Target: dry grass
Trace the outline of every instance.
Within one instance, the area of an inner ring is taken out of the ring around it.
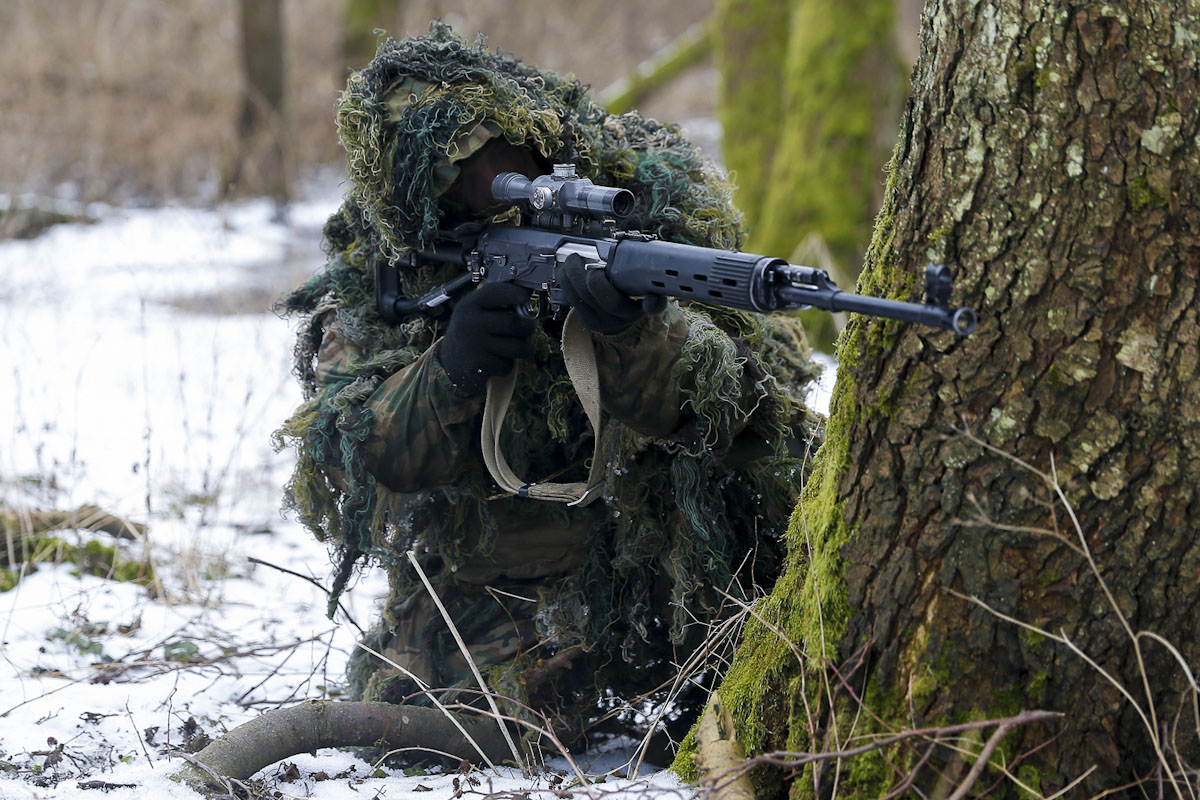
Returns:
[[[236,0],[87,0],[81,3],[5,0],[0,10],[0,180],[0,192],[51,195],[77,200],[151,203],[167,198],[209,199],[215,190],[217,167],[233,130],[239,89]],[[423,33],[432,17],[442,17],[468,38],[483,30],[492,44],[545,68],[571,72],[600,89],[710,12],[712,3],[681,0],[618,0],[600,5],[536,0],[489,0],[460,5],[429,0],[403,3],[404,14],[380,23],[394,35]],[[294,163],[302,168],[341,163],[332,124],[332,106],[343,81],[340,47],[342,0],[306,0],[284,5],[289,88],[288,105]],[[709,115],[712,107],[712,79],[703,71],[678,83],[645,108],[647,113],[672,119]]]

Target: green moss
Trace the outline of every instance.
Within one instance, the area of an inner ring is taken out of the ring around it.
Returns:
[[[1041,772],[1038,768],[1031,764],[1023,764],[1017,769],[1016,776],[1021,783],[1032,791],[1028,796],[1039,798],[1044,797],[1042,786],[1042,777]]]
[[[856,277],[872,230],[881,167],[888,160],[890,146],[880,147],[879,130],[894,131],[907,85],[904,66],[893,48],[895,19],[893,4],[884,0],[803,0],[792,5],[783,86],[784,116],[769,180],[765,182],[767,197],[760,223],[750,231],[750,249],[785,256],[810,234],[818,235],[833,256],[835,276],[843,283]]]
[[[1147,179],[1141,175],[1129,182],[1127,191],[1131,207],[1136,211],[1151,205],[1164,208],[1168,205],[1167,200],[1160,192],[1150,185]]]
[[[82,572],[100,577],[136,583],[148,586],[152,584],[154,576],[150,563],[121,559],[115,547],[103,544],[99,540],[87,540],[80,548],[68,545],[64,551],[64,559],[76,564]]]
[[[25,563],[34,566],[43,563],[69,563],[77,566],[77,574],[85,574],[148,586],[155,585],[155,576],[152,565],[148,562],[131,560],[121,558],[115,547],[93,539],[86,540],[81,544],[73,544],[55,536],[43,534],[28,537],[22,541],[21,557]],[[0,572],[0,591],[6,591],[14,586],[19,578],[19,572],[3,568]]]
[[[790,4],[767,0],[720,0],[715,10],[714,53],[720,76],[718,113],[723,129],[722,152],[725,164],[738,188],[735,195],[736,204],[745,215],[747,228],[752,231],[758,227],[778,138],[784,115],[783,99],[778,79],[779,67],[784,61],[788,39]]]
[[[843,763],[845,778],[844,786],[853,787],[853,791],[864,797],[883,797],[894,780],[895,773],[885,757],[885,750],[876,750],[857,756]],[[860,787],[879,787],[878,794],[873,790],[862,792]]]
[[[687,783],[694,783],[699,780],[699,773],[695,763],[696,749],[696,730],[698,720],[682,741],[670,768],[681,780]]]
[[[1049,672],[1039,670],[1034,672],[1028,684],[1027,695],[1031,700],[1039,701],[1037,704],[1040,705],[1040,701],[1045,695],[1049,680]]]

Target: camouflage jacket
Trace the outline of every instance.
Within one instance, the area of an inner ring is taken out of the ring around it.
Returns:
[[[400,495],[478,478],[482,457],[479,436],[483,396],[466,397],[454,387],[436,356],[440,339],[412,363],[387,378],[365,402],[374,420],[366,446],[368,468],[385,487]],[[593,333],[605,425],[620,424],[648,440],[671,442],[688,413],[685,393],[693,374],[678,368],[682,350],[693,328],[688,314],[672,300],[663,313],[648,316],[625,331],[612,336]],[[571,570],[582,562],[584,541],[610,513],[602,502],[564,512],[560,504],[497,495],[489,501],[489,516],[497,528],[495,545],[453,566],[457,580],[480,585],[499,578],[532,579]],[[592,434],[579,420],[580,409],[564,439],[531,461],[518,452],[509,454],[515,465],[522,462],[527,471],[518,471],[532,481],[580,479],[586,472],[582,464],[592,451]],[[327,324],[317,360],[317,380],[324,386],[350,377],[352,362],[362,356],[332,322]],[[761,397],[746,371],[741,372],[740,406],[724,440],[706,443],[714,452],[736,453],[747,449],[737,439]],[[531,362],[521,362],[521,381],[539,371],[557,387],[569,387],[562,357],[556,346],[540,346]],[[484,531],[466,531],[468,540],[484,539]],[[486,479],[488,492],[498,495],[499,490]],[[538,393],[538,401],[551,402]]]

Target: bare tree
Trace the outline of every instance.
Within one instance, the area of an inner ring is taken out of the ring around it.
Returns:
[[[239,0],[240,53],[243,79],[241,101],[235,124],[235,137],[227,152],[221,182],[222,196],[266,195],[273,198],[280,209],[291,199],[291,180],[288,159],[288,122],[286,110],[286,63],[284,50],[281,0]]]

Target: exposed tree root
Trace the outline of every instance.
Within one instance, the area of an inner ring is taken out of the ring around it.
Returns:
[[[245,780],[264,767],[293,755],[329,747],[382,746],[433,751],[467,760],[479,760],[482,754],[496,763],[512,757],[497,723],[489,717],[472,715],[454,715],[474,745],[468,741],[447,716],[437,709],[375,702],[309,701],[295,706],[269,711],[222,736],[200,752],[174,776],[205,795],[227,790],[220,785],[219,777],[235,780]]]

